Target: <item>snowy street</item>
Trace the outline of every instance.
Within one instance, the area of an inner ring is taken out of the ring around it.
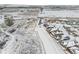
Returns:
[[[36,31],[38,31],[40,37],[44,45],[44,46],[46,53],[50,54],[49,53],[53,54],[51,53],[56,54],[65,54],[65,53],[60,46],[61,45],[58,45],[56,41],[52,38],[50,36],[47,31],[46,31],[44,27],[41,27],[41,28],[37,26],[36,29]]]

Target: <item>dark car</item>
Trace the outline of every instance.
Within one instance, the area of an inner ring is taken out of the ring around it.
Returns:
[[[60,39],[60,44],[65,47],[66,47],[70,39],[70,38],[71,37],[68,36],[64,37],[61,41]]]

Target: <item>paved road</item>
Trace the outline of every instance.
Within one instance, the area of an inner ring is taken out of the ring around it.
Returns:
[[[47,31],[46,31],[44,27],[41,27],[41,29],[38,25],[36,28],[36,31],[38,31],[40,37],[44,45],[45,50],[47,54],[65,54],[61,47],[59,46],[55,40],[51,37],[50,36]]]

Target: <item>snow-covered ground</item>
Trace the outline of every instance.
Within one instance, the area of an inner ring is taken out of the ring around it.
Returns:
[[[50,10],[52,11],[47,10],[43,10],[42,14],[39,14],[39,17],[79,17],[78,14],[79,16],[79,10],[64,10],[54,11]]]
[[[39,36],[37,32],[35,31],[34,30],[34,25],[36,24],[32,23],[28,24],[30,23],[25,23],[25,21],[21,22],[23,21],[18,21],[20,22],[16,24],[16,27],[15,24],[13,26],[9,27],[4,31],[5,30],[1,27],[0,26],[0,30],[7,35],[9,35],[11,37],[10,40],[9,39],[1,50],[0,48],[0,53],[7,54],[36,54],[45,53],[44,47],[42,41],[41,41]],[[8,32],[8,30],[12,29],[15,28],[16,28],[15,32],[13,33]],[[29,25],[27,29],[26,27],[25,29],[25,24],[27,26],[27,24]],[[18,25],[22,26],[19,28],[17,28]],[[0,38],[2,41],[3,39]],[[2,37],[3,37],[3,36],[2,35]],[[0,43],[1,43],[1,42],[0,41]]]
[[[37,18],[40,17],[50,17],[48,18],[53,17],[79,17],[79,10],[49,10],[51,11],[47,10],[43,10],[40,14],[39,12],[37,16],[37,13],[35,17],[36,17],[34,20],[34,15],[32,20],[32,18],[28,16],[30,13],[28,12],[26,13],[25,11],[24,13],[20,12],[24,15],[22,16],[20,13],[16,12],[18,11],[14,12],[11,13],[11,10],[7,8],[8,9],[6,9],[3,11],[4,15],[8,15],[8,14],[12,16],[18,16],[17,18],[13,18],[16,20],[14,20],[14,24],[10,27],[7,26],[5,29],[1,28],[0,27],[0,31],[1,31],[7,35],[9,35],[11,37],[9,41],[7,42],[6,43],[4,47],[2,48],[4,49],[0,49],[0,53],[4,53],[7,54],[9,53],[14,54],[12,53],[17,54],[25,54],[23,53],[28,54],[37,54],[41,53],[52,54],[65,54],[65,52],[63,48],[59,43],[54,37],[56,36],[51,36],[46,30],[46,28],[42,25],[38,24],[40,25],[36,24],[38,20]],[[74,28],[70,25],[59,23],[55,23],[55,22],[51,24],[49,22],[50,28],[51,26],[55,26],[56,27],[52,28],[52,31],[51,29],[52,33],[54,32],[53,31],[58,29],[60,31],[63,33],[61,40],[62,40],[67,36],[71,37],[69,38],[72,39],[76,39],[78,42],[79,44],[79,37],[75,37],[71,34],[69,34],[69,33],[65,27],[70,27],[71,32],[72,31],[77,31],[75,32],[79,34],[79,30],[78,30]],[[12,30],[14,29],[16,30],[12,33],[9,32]],[[0,20],[0,21],[0,23],[4,23],[2,22],[1,21],[3,21],[4,20]],[[64,22],[64,20],[68,21],[68,19],[63,19]],[[55,32],[54,34],[58,34],[58,31],[57,33]],[[4,12],[5,10],[9,12]],[[25,15],[23,14],[25,13],[28,15]],[[1,39],[3,40],[1,37],[0,39],[1,41]],[[44,25],[46,22],[45,20]],[[71,45],[71,44],[72,43],[68,44]],[[13,8],[12,10],[14,10]],[[34,14],[30,14],[32,15]],[[41,20],[43,20],[42,18]],[[60,18],[59,20],[61,20]],[[4,36],[0,36],[2,37]],[[19,19],[21,20],[18,20]]]

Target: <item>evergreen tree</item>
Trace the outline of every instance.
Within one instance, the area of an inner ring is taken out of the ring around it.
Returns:
[[[8,18],[5,20],[5,24],[8,26],[9,26],[13,25],[13,21],[12,18]]]

